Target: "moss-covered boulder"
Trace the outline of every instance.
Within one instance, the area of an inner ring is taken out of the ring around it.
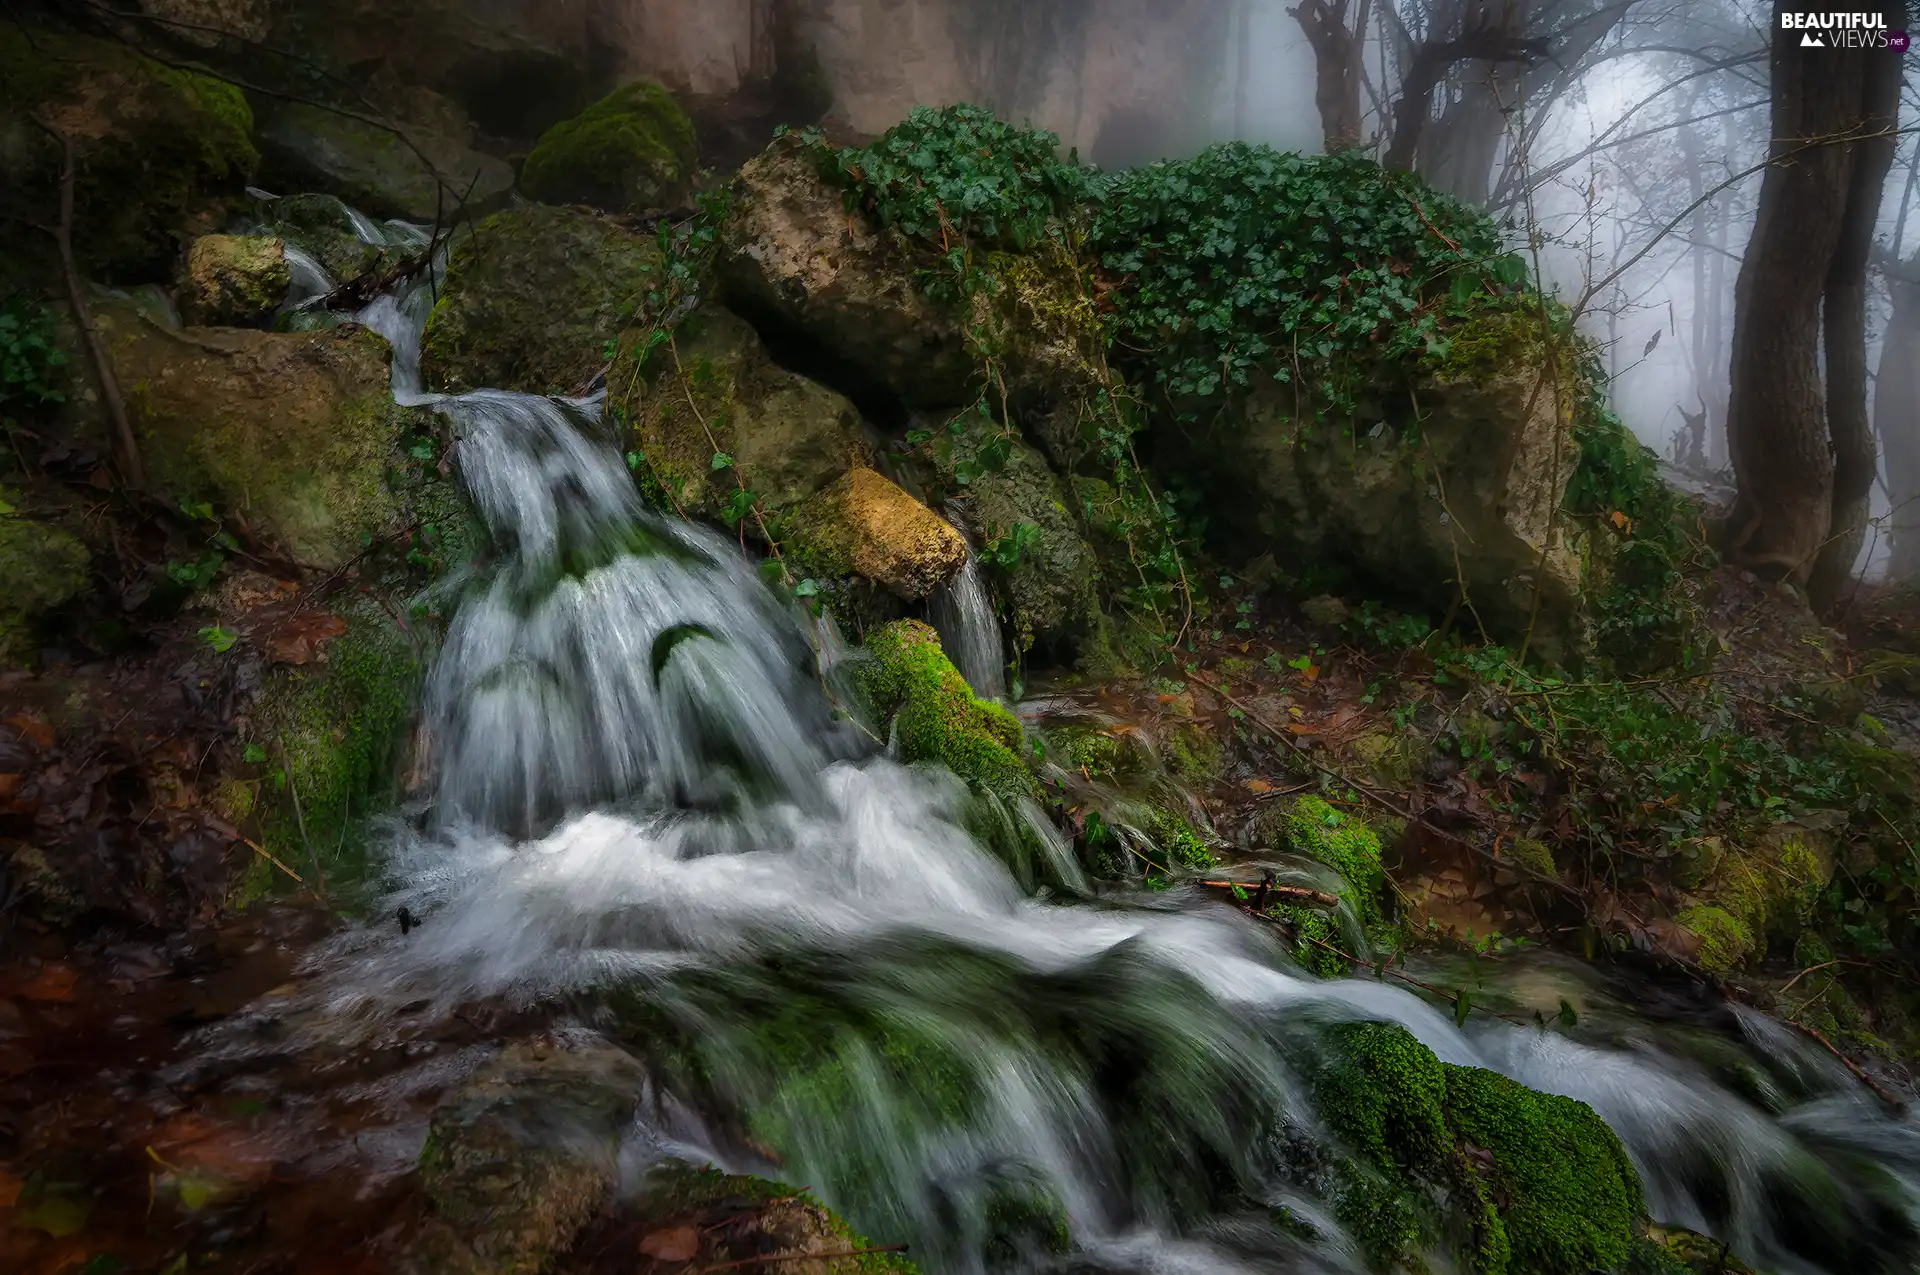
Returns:
[[[995,563],[993,589],[1006,602],[1006,613],[1024,650],[1038,646],[1054,656],[1068,656],[1099,631],[1102,621],[1098,598],[1099,561],[1067,502],[1067,489],[1039,451],[1025,440],[971,413],[954,428],[937,429],[919,451],[927,490],[965,521],[978,543],[990,550]]]
[[[859,412],[845,396],[776,364],[753,329],[731,312],[710,305],[681,325],[670,346],[653,350],[642,373],[631,375],[615,399],[616,412],[632,422],[646,479],[657,485],[672,506],[691,515],[740,521],[743,486],[764,514],[775,522],[804,507],[857,466],[871,465],[874,455],[862,432]]]
[[[620,1048],[596,1043],[567,1048],[550,1040],[517,1043],[444,1098],[434,1112],[419,1163],[420,1182],[433,1206],[434,1218],[416,1256],[424,1270],[472,1275],[533,1275],[570,1247],[582,1227],[598,1212],[618,1178],[618,1142],[638,1103],[644,1084],[643,1068]]]
[[[16,489],[0,486],[0,580],[5,580],[5,591],[0,596],[0,668],[5,668],[31,654],[34,626],[45,614],[79,596],[88,586],[90,557],[85,545],[68,531],[51,522],[31,516],[24,495]]]
[[[794,1266],[825,1275],[917,1275],[917,1266],[899,1252],[876,1252],[876,1243],[854,1230],[806,1190],[763,1179],[670,1162],[651,1170],[625,1212],[648,1223],[642,1253],[652,1249],[676,1254],[671,1260],[692,1262],[697,1268],[739,1265]]]
[[[1492,1071],[1442,1063],[1401,1026],[1367,1023],[1336,1027],[1314,1081],[1317,1110],[1352,1157],[1341,1173],[1335,1211],[1376,1261],[1387,1264],[1443,1250],[1476,1275],[1582,1275],[1619,1268],[1639,1243],[1645,1220],[1640,1182],[1618,1139],[1592,1109],[1574,1100],[1533,1091]]]
[[[150,479],[182,501],[211,503],[221,516],[282,547],[294,560],[323,569],[338,567],[362,551],[367,538],[389,531],[399,517],[399,505],[386,480],[396,456],[402,420],[389,392],[389,348],[379,336],[353,325],[316,333],[276,333],[230,329],[172,330],[118,304],[102,307],[97,317],[144,453]]]
[[[787,548],[811,575],[831,577],[857,575],[884,586],[910,601],[923,598],[962,569],[969,553],[965,541],[952,526],[891,481],[871,469],[859,465],[811,501],[802,503],[786,520]]]
[[[871,635],[863,648],[869,660],[863,669],[863,688],[877,717],[891,721],[891,736],[905,761],[939,763],[960,777],[1003,797],[1037,797],[1039,786],[1021,758],[1023,734],[1019,719],[1003,706],[977,697],[943,652],[937,632],[921,621],[901,620],[888,625]]]
[[[313,193],[280,197],[267,202],[261,210],[260,229],[307,253],[330,274],[335,282],[345,282],[385,266],[391,259],[391,251],[384,246],[384,232],[335,196]]]
[[[968,348],[962,311],[936,303],[925,294],[903,239],[847,212],[841,191],[823,179],[811,155],[796,141],[783,139],[743,167],[733,186],[734,212],[723,233],[719,269],[728,304],[766,330],[776,330],[835,370],[837,382],[914,407],[945,408],[966,402],[980,378],[979,359]]]
[[[262,154],[261,179],[279,189],[318,191],[333,194],[368,213],[430,224],[438,216],[450,219],[462,203],[469,214],[499,207],[513,191],[513,169],[503,161],[473,150],[465,137],[446,131],[443,119],[422,124],[401,121],[405,139],[388,128],[307,103],[261,103],[258,135]]]
[[[1799,934],[1835,870],[1832,848],[1822,833],[1791,823],[1777,825],[1747,846],[1719,837],[1698,838],[1681,845],[1679,876],[1690,900],[1674,919],[1694,941],[1693,959],[1715,973],[1729,973],[1766,952],[1770,940],[1792,941]]]
[[[58,207],[62,148],[34,122],[36,115],[72,140],[77,160],[75,250],[88,273],[118,282],[165,279],[184,238],[215,227],[238,202],[259,160],[252,138],[253,116],[239,90],[208,77],[163,66],[118,44],[7,23],[0,25],[0,213],[35,223],[51,223]]]
[[[263,236],[206,235],[195,239],[189,246],[174,297],[182,318],[187,324],[244,327],[268,327],[276,311],[286,301],[291,277],[283,239]]]
[[[567,209],[537,206],[513,209],[485,219],[453,251],[446,280],[422,341],[423,372],[430,387],[450,391],[496,388],[538,393],[581,391],[606,362],[609,348],[630,323],[636,303],[657,280],[659,256],[655,238],[635,233],[614,220]]]
[[[522,165],[520,184],[527,196],[549,204],[582,204],[613,212],[636,212],[673,207],[687,196],[699,156],[694,127],[672,94],[657,83],[642,80],[626,84],[573,118],[555,125],[541,137]]]

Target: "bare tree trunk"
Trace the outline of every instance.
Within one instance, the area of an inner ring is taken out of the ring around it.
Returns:
[[[1483,207],[1491,198],[1494,166],[1507,125],[1491,79],[1498,73],[1492,62],[1473,63],[1458,100],[1452,103],[1440,119],[1430,122],[1422,133],[1416,169],[1428,183],[1474,205]],[[1510,98],[1518,88],[1518,76],[1505,89]]]
[[[1691,217],[1693,299],[1690,328],[1690,347],[1695,393],[1700,406],[1698,425],[1693,424],[1694,416],[1682,410],[1695,436],[1691,460],[1702,465],[1706,463],[1706,439],[1711,429],[1711,410],[1707,402],[1716,363],[1711,346],[1718,343],[1718,332],[1709,329],[1709,277],[1711,249],[1708,228],[1711,209],[1703,198],[1705,190],[1703,163],[1704,142],[1695,126],[1683,127],[1678,140],[1686,163],[1690,200],[1695,208]],[[1681,111],[1691,118],[1700,94],[1691,93]]]
[[[1874,420],[1884,457],[1886,485],[1891,507],[1889,578],[1909,582],[1920,579],[1920,252],[1908,261],[1888,263],[1886,272],[1892,304],[1875,382]]]
[[[1315,103],[1321,120],[1325,153],[1332,154],[1360,146],[1362,125],[1361,106],[1362,65],[1368,9],[1367,0],[1362,1],[1355,30],[1347,26],[1347,0],[1304,0],[1288,12],[1299,24],[1315,56]]]
[[[1730,418],[1732,452],[1740,493],[1734,512],[1732,556],[1743,565],[1806,584],[1834,525],[1836,457],[1827,415],[1832,404],[1851,412],[1850,386],[1863,384],[1863,360],[1849,344],[1864,339],[1864,292],[1852,286],[1858,224],[1872,225],[1872,210],[1859,214],[1856,204],[1877,203],[1885,167],[1861,139],[1872,127],[1883,90],[1867,91],[1867,81],[1899,80],[1899,54],[1802,48],[1776,17],[1772,23],[1772,160],[1763,182],[1755,226],[1737,282]],[[1838,370],[1837,395],[1824,395],[1819,370],[1823,316],[1828,326],[1827,362]],[[1776,0],[1775,13],[1808,11],[1808,0]],[[1888,6],[1889,30],[1904,27],[1904,5]],[[1857,459],[1849,438],[1845,474],[1857,483]],[[1857,324],[1844,308],[1858,304]]]
[[[1709,413],[1708,430],[1708,462],[1711,469],[1719,472],[1730,460],[1728,437],[1728,398],[1725,332],[1725,313],[1729,228],[1732,217],[1730,203],[1724,199],[1717,205],[1709,272],[1707,326],[1711,355],[1708,371],[1701,384],[1701,398]]]
[[[1823,308],[1828,428],[1835,456],[1831,524],[1828,538],[1815,562],[1808,586],[1814,605],[1824,611],[1840,599],[1864,544],[1877,459],[1867,400],[1867,273],[1882,196],[1895,154],[1902,69],[1900,56],[1885,50],[1863,54],[1869,65],[1859,69],[1862,122],[1869,135],[1853,147],[1854,160],[1841,234],[1827,277]],[[1889,30],[1905,28],[1904,3],[1888,7]]]
[[[1246,140],[1247,134],[1251,72],[1252,21],[1254,0],[1241,0],[1238,24],[1233,115],[1233,139],[1242,141]]]

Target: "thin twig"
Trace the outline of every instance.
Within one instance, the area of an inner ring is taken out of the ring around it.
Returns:
[[[1836,1047],[1827,1037],[1817,1030],[1792,1018],[1786,1018],[1785,1022],[1809,1036],[1823,1046],[1851,1072],[1858,1080],[1869,1088],[1897,1113],[1904,1114],[1907,1108],[1905,1103],[1887,1090],[1861,1067]]]

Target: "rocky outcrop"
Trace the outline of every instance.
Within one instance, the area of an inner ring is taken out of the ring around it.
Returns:
[[[208,235],[196,239],[190,244],[174,298],[184,321],[189,324],[243,327],[267,326],[286,299],[291,278],[283,239],[261,236]]]
[[[443,119],[423,123],[401,121],[406,137],[378,124],[304,103],[263,104],[258,134],[263,155],[262,180],[280,189],[326,191],[367,212],[422,223],[451,218],[457,208],[476,214],[501,205],[514,187],[513,171],[504,161],[478,152]]]
[[[97,315],[154,481],[183,501],[210,503],[220,516],[283,548],[295,560],[323,569],[336,568],[363,551],[366,537],[382,534],[396,522],[401,506],[387,485],[387,473],[398,454],[399,420],[388,386],[388,347],[377,335],[351,325],[317,333],[283,333],[211,328],[177,332],[116,304]]]
[[[863,465],[853,469],[814,500],[801,506],[787,521],[788,547],[811,574],[829,576],[857,575],[876,582],[908,600],[919,600],[960,571],[968,557],[967,543],[952,526],[891,481]]]
[[[249,104],[237,89],[205,76],[171,69],[117,44],[21,26],[12,20],[0,25],[0,213],[36,224],[57,221],[62,149],[35,121],[37,117],[72,141],[76,163],[74,243],[84,269],[114,282],[166,279],[182,240],[212,228],[235,206],[257,163]]]
[[[644,372],[632,378],[632,391],[616,403],[621,415],[632,421],[646,475],[662,489],[668,503],[686,512],[738,521],[744,510],[735,503],[744,488],[765,514],[776,521],[840,480],[854,466],[872,464],[872,450],[862,433],[859,412],[847,398],[776,364],[753,329],[724,308],[707,307],[682,325],[671,346],[654,352]]]
[[[441,294],[423,339],[422,370],[430,387],[449,391],[494,388],[540,393],[581,391],[607,361],[610,346],[630,324],[635,305],[657,281],[659,255],[654,237],[636,233],[613,220],[570,209],[525,206],[487,218],[455,246]]]
[[[825,181],[804,149],[795,142],[778,142],[743,168],[734,185],[735,213],[724,231],[719,271],[729,306],[808,352],[839,384],[911,407],[950,407],[967,401],[979,379],[978,359],[968,350],[961,311],[936,304],[924,293],[900,237],[847,212],[840,190]]]
[[[527,195],[545,204],[582,204],[613,212],[640,212],[673,207],[685,197],[698,161],[698,145],[692,124],[673,96],[654,82],[638,81],[624,86],[574,118],[556,125],[542,136],[522,166],[521,183]]]

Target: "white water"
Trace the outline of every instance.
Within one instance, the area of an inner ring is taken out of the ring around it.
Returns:
[[[417,341],[425,315],[418,296],[379,301],[359,318],[393,340],[395,393],[447,413],[455,427],[461,477],[499,552],[491,576],[471,582],[431,677],[425,710],[433,805],[421,827],[395,837],[392,901],[421,919],[411,935],[364,931],[343,944],[319,979],[320,1004],[302,1030],[331,1041],[378,1029],[406,1006],[451,1009],[480,1000],[553,1005],[647,1050],[667,1091],[700,1099],[717,1128],[749,1128],[755,1140],[693,1130],[715,1161],[812,1185],[874,1235],[907,1241],[930,1270],[971,1270],[1008,1193],[1054,1199],[1078,1252],[1096,1264],[1139,1270],[1360,1270],[1359,1258],[1301,1181],[1281,1129],[1320,1133],[1300,1071],[1321,1023],[1358,1017],[1401,1023],[1446,1061],[1494,1067],[1531,1085],[1591,1102],[1630,1147],[1656,1218],[1729,1238],[1745,1257],[1787,1271],[1824,1269],[1793,1254],[1777,1224],[1782,1183],[1830,1180],[1826,1224],[1844,1237],[1869,1213],[1868,1179],[1884,1207],[1913,1218],[1920,1195],[1920,1127],[1891,1117],[1844,1076],[1811,1075],[1811,1098],[1771,1115],[1646,1036],[1606,1049],[1543,1030],[1484,1025],[1470,1035],[1415,996],[1375,980],[1318,980],[1293,966],[1270,935],[1231,909],[1175,893],[1121,905],[1057,904],[1026,896],[1006,867],[966,832],[969,795],[952,777],[896,765],[833,724],[799,616],[774,600],[733,545],[641,508],[616,449],[594,435],[593,406],[497,392],[440,398],[419,386]],[[1316,1223],[1317,1239],[1294,1239],[1264,1212],[1279,1204]],[[1224,1172],[1238,1206],[1200,1191]],[[1015,1264],[1049,1264],[1036,1248]]]
[[[977,556],[971,552],[960,573],[939,587],[930,599],[930,618],[941,638],[943,648],[977,695],[988,698],[1005,699],[1007,694],[1004,644],[999,624]]]

